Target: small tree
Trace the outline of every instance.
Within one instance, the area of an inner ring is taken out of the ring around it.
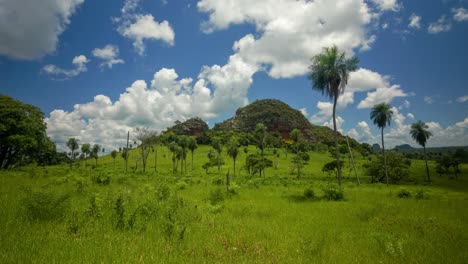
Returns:
[[[111,156],[113,159],[114,167],[114,171],[115,169],[115,160],[117,156],[117,152],[118,154],[117,150],[112,150],[111,155]]]
[[[262,160],[265,160],[264,151],[266,147],[266,142],[267,134],[266,127],[264,124],[260,123],[258,123],[254,132],[256,142],[257,146],[260,149]],[[261,170],[260,171],[260,178],[262,175],[263,169]]]
[[[385,103],[381,103],[374,106],[371,111],[370,116],[370,117],[375,125],[376,124],[381,130],[382,150],[382,154],[384,162],[384,167],[386,178],[386,182],[388,186],[389,182],[387,169],[387,165],[385,153],[384,136],[384,132],[383,134],[384,128],[388,125],[390,125],[393,114],[393,110],[391,110],[391,106],[389,104]]]
[[[99,153],[101,149],[101,146],[97,144],[94,144],[91,150],[90,158],[91,157],[95,159],[95,166],[97,166],[98,156],[99,158]]]
[[[234,137],[232,138],[231,138],[227,145],[227,154],[233,159],[234,177],[236,176],[236,160],[239,153],[239,144],[238,140]]]
[[[125,172],[127,169],[128,160],[130,153],[128,148],[124,147],[123,149],[122,147],[121,156],[124,160],[126,165],[126,169]]]
[[[79,146],[78,144],[78,140],[74,138],[69,138],[66,144],[69,149],[71,150],[70,155],[71,161],[73,161],[70,164],[71,167],[73,163],[77,155],[78,154],[74,151],[78,150]]]
[[[146,172],[146,169],[147,159],[149,155],[153,142],[153,138],[156,134],[156,132],[148,130],[149,129],[143,128],[136,128],[136,138],[140,143],[140,147],[139,145],[141,155],[141,159],[143,167],[143,172]]]
[[[423,147],[423,150],[426,168],[427,178],[427,179],[430,184],[430,177],[427,160],[426,151],[426,143],[428,138],[432,136],[432,134],[428,129],[428,125],[421,121],[412,124],[411,127],[410,133],[412,137],[417,143]]]
[[[81,145],[81,151],[84,156],[85,164],[85,168],[86,166],[86,161],[89,156],[91,149],[91,148],[90,144],[86,143]]]
[[[219,138],[214,138],[212,141],[212,146],[213,148],[216,152],[218,157],[216,159],[218,162],[217,166],[218,168],[218,173],[221,173],[221,169],[222,153],[222,147],[223,149],[222,140]]]
[[[188,143],[188,147],[191,152],[192,166],[192,172],[194,169],[194,152],[198,147],[197,143],[195,139],[196,138],[190,137]]]

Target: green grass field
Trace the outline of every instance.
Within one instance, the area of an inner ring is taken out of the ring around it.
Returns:
[[[242,170],[233,176],[231,159],[226,158],[220,175],[214,167],[207,176],[201,166],[207,159],[208,147],[203,146],[195,151],[195,171],[191,172],[191,155],[187,157],[188,175],[173,175],[171,171],[171,155],[167,149],[160,149],[158,155],[158,173],[154,169],[154,153],[149,156],[147,172],[132,172],[137,154],[136,149],[131,153],[129,165],[131,171],[125,176],[123,159],[118,155],[115,166],[110,156],[99,158],[97,167],[93,169],[94,160],[87,160],[88,167],[81,161],[72,169],[67,165],[48,167],[27,167],[0,173],[0,263],[325,263],[468,263],[468,167],[463,163],[458,180],[437,176],[431,163],[433,183],[424,185],[425,173],[423,161],[413,160],[410,175],[413,183],[406,185],[371,184],[362,167],[364,160],[358,156],[358,171],[363,184],[357,186],[354,174],[349,167],[345,167],[344,201],[328,201],[321,198],[327,186],[335,184],[336,180],[321,171],[323,164],[332,159],[325,153],[310,153],[311,159],[304,169],[304,175],[299,179],[290,171],[291,154],[280,153],[278,169],[267,168],[266,177],[250,176]],[[227,193],[224,181],[228,169],[232,178],[231,192]],[[305,189],[312,189],[316,198],[304,198]],[[401,189],[409,190],[410,198],[398,198]],[[245,155],[242,151],[237,163],[239,169],[244,163]]]

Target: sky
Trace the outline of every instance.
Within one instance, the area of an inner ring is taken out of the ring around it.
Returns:
[[[183,121],[195,116],[203,118],[210,126],[234,115],[237,109],[259,99],[276,98],[301,111],[313,124],[332,126],[332,102],[313,88],[307,76],[312,57],[322,52],[323,48],[335,45],[349,56],[360,58],[359,69],[351,74],[344,93],[340,97],[337,108],[338,127],[341,133],[371,144],[380,142],[380,131],[369,118],[371,107],[382,102],[390,103],[394,114],[391,124],[384,131],[387,148],[403,144],[417,145],[409,135],[411,123],[421,120],[427,123],[433,135],[428,141],[427,147],[468,145],[468,86],[466,82],[468,51],[468,0],[403,1],[399,0],[185,0],[132,0],[100,1],[78,0],[2,0],[0,4],[0,93],[39,107],[45,114],[48,134],[61,150],[69,137],[77,137],[81,143],[98,143],[109,151],[124,145],[127,132],[141,126],[160,131],[173,125],[176,120]]]

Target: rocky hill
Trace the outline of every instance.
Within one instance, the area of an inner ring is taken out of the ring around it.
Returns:
[[[314,125],[309,122],[300,111],[292,108],[284,102],[273,99],[266,99],[262,100],[258,100],[249,105],[238,109],[236,112],[235,116],[221,123],[216,124],[213,129],[216,130],[225,130],[223,131],[233,130],[237,132],[250,132],[254,131],[257,124],[262,123],[266,126],[269,132],[278,132],[284,138],[288,138],[291,131],[295,128],[299,129],[306,140],[312,143],[322,142],[323,143],[330,144],[334,142],[334,131],[327,127]]]
[[[206,122],[204,122],[201,118],[197,117],[186,120],[186,121],[182,122],[178,121],[177,120],[175,125],[174,126],[170,128],[175,134],[180,135],[196,136],[196,137],[209,130],[209,128]]]

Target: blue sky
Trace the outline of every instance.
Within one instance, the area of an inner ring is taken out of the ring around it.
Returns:
[[[428,146],[468,145],[468,94],[465,63],[468,58],[468,0],[405,1],[391,0],[319,0],[311,2],[291,0],[228,1],[210,0],[188,1],[134,0],[118,1],[46,0],[40,3],[32,0],[8,0],[0,4],[0,92],[41,108],[47,116],[48,135],[60,145],[69,137],[77,137],[83,142],[99,143],[109,149],[122,145],[127,131],[139,126],[162,130],[177,121],[198,115],[211,125],[233,115],[236,109],[257,99],[277,98],[302,111],[313,124],[331,125],[331,103],[317,91],[312,90],[306,74],[311,57],[327,46],[336,45],[349,54],[360,58],[360,70],[352,74],[346,92],[341,97],[338,108],[340,130],[362,142],[374,143],[380,141],[379,132],[369,119],[370,106],[385,101],[394,106],[394,119],[385,136],[389,147],[407,143],[415,146],[409,135],[410,124],[418,120],[426,121],[434,135],[428,142]]]

